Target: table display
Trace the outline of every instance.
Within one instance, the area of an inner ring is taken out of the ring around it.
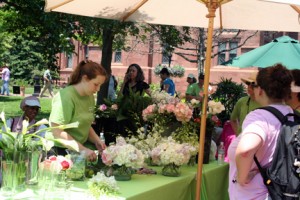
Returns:
[[[122,200],[193,200],[195,199],[197,166],[189,167],[191,166],[182,166],[180,169],[182,174],[178,177],[168,177],[161,175],[161,171],[162,167],[150,167],[157,171],[157,175],[146,175],[134,174],[131,181],[126,182],[118,181],[118,185],[120,188],[120,193],[118,196],[109,198],[109,200],[113,199]],[[216,161],[203,165],[203,171],[201,193],[201,200],[228,200],[228,172],[229,166],[228,164],[218,165]],[[48,199],[58,200],[67,199],[92,199],[88,192],[86,181],[74,181],[69,189],[58,188],[54,191],[48,191],[43,193],[33,186],[22,193],[17,194],[13,199],[29,199],[27,200]],[[0,192],[0,199],[10,199],[2,197]]]

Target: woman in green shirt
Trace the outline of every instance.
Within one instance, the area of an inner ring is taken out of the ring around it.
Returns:
[[[51,126],[67,124],[75,122],[79,122],[78,128],[66,129],[67,130],[53,129],[53,137],[68,140],[78,145],[79,151],[85,151],[88,161],[95,161],[97,157],[95,152],[89,148],[85,147],[83,144],[88,141],[94,144],[99,151],[101,151],[105,148],[105,144],[100,139],[91,126],[91,125],[94,120],[94,111],[95,103],[94,94],[99,90],[101,86],[106,80],[106,71],[100,64],[90,61],[81,61],[79,64],[71,75],[69,86],[59,91],[53,99],[50,117]],[[72,146],[67,144],[56,144],[55,150],[58,155],[66,155],[65,149],[72,149]]]

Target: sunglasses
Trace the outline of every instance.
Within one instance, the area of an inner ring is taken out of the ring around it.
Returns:
[[[255,88],[259,86],[254,82],[246,82],[247,87],[248,86],[252,86],[250,87]]]

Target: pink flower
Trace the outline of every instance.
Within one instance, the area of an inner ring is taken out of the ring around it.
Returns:
[[[114,104],[111,106],[112,110],[117,110],[118,109],[118,105],[116,104]]]
[[[101,111],[105,111],[107,108],[108,107],[104,104],[103,104],[99,106],[99,110]]]
[[[104,164],[110,166],[112,163],[113,162],[112,159],[109,154],[106,153],[106,150],[104,150],[101,156],[102,160]]]
[[[144,120],[147,121],[148,117],[148,116],[153,114],[156,108],[156,105],[155,104],[151,104],[153,105],[149,105],[146,109],[143,110],[142,115]]]

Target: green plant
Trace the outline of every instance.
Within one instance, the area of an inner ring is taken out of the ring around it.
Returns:
[[[27,81],[24,79],[16,79],[12,82],[14,82],[14,85],[21,86],[25,87],[29,85],[28,81]]]
[[[230,119],[230,115],[237,101],[242,97],[246,95],[245,89],[243,85],[244,84],[239,84],[231,80],[233,79],[229,79],[222,77],[220,82],[217,85],[217,89],[215,93],[211,95],[214,100],[219,101],[225,106],[225,111],[224,111],[216,116],[221,120],[223,124],[224,122]]]

